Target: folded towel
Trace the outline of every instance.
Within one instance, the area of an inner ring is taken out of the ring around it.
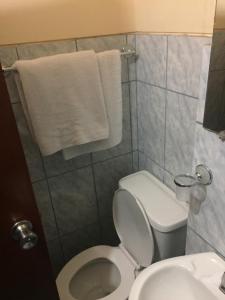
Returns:
[[[103,140],[89,143],[82,145],[68,148],[63,150],[63,155],[65,160],[87,153],[94,152],[107,149],[112,147],[120,143],[122,138],[122,99],[121,76],[121,61],[120,54],[119,50],[113,50],[109,51],[103,52],[97,54],[103,90],[105,101],[106,109],[108,117],[109,123],[109,135],[108,139]]]
[[[83,51],[66,54],[62,54],[30,60],[17,61],[14,66],[18,71],[22,86],[17,78],[16,82],[19,87],[21,100],[29,128],[38,145],[43,155],[49,155],[68,147],[105,139],[109,136],[109,129],[99,68],[97,57],[94,51]]]

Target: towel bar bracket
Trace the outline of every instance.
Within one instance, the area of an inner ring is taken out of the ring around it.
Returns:
[[[120,51],[121,51],[121,56],[128,58],[132,57],[136,57],[137,55],[136,56],[136,51],[134,47],[130,45],[126,45],[122,47]]]

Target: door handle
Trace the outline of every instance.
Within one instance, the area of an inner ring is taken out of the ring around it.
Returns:
[[[32,232],[33,226],[31,222],[26,220],[23,220],[14,224],[11,230],[11,234],[13,239],[19,241],[20,247],[23,250],[28,250],[32,249],[37,243],[38,239],[37,233],[36,235],[33,231]]]

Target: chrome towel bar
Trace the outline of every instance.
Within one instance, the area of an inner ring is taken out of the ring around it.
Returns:
[[[125,45],[125,46],[121,48],[120,53],[121,51],[121,56],[126,58],[135,57],[136,57],[136,51],[134,47],[129,45]],[[5,72],[17,71],[16,70],[16,69],[12,67],[4,67],[1,69]]]

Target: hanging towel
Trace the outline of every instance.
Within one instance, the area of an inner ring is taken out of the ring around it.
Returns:
[[[122,138],[122,99],[121,76],[121,65],[120,50],[112,50],[103,52],[97,54],[97,56],[100,72],[106,108],[107,113],[109,122],[109,136],[107,139],[78,146],[68,148],[63,150],[63,155],[66,160],[73,158],[82,154],[94,152],[102,150],[108,149],[120,143]]]
[[[22,104],[28,124],[29,128],[43,155],[49,155],[71,146],[84,144],[108,138],[109,134],[109,129],[100,74],[97,57],[94,51],[82,51],[66,54],[62,54],[30,60],[17,61],[14,65],[19,74],[20,83],[17,77],[16,81],[18,86]]]

